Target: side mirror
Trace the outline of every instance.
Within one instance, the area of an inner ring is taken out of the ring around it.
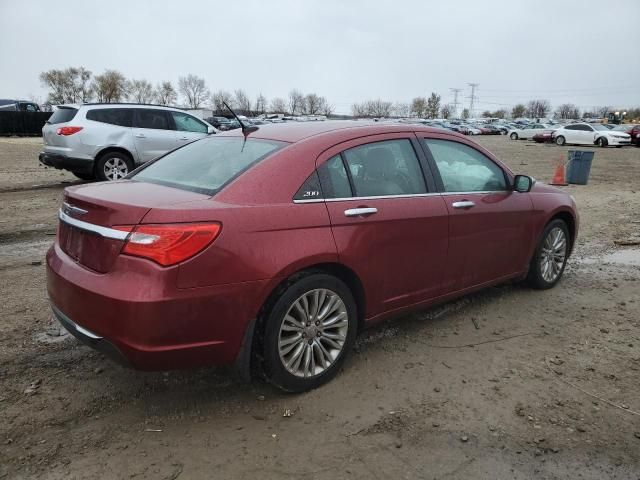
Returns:
[[[532,177],[525,175],[516,175],[514,179],[513,190],[517,192],[524,193],[529,192],[533,185],[534,181]]]
[[[208,126],[207,129],[207,134],[214,134],[216,133],[216,129],[214,127],[210,126]]]

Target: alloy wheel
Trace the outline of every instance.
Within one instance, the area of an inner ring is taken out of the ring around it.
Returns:
[[[107,159],[104,163],[103,169],[105,178],[110,181],[118,180],[123,178],[129,173],[129,169],[127,163],[123,159],[116,157],[112,157]]]
[[[555,226],[548,234],[544,241],[540,255],[540,271],[542,276],[545,281],[551,283],[555,281],[561,273],[566,258],[567,246],[567,241],[565,233],[561,228]]]
[[[344,348],[347,337],[349,322],[347,309],[343,300],[337,293],[327,289],[314,289],[303,294],[294,302],[285,315],[282,321],[278,337],[278,347],[281,363],[289,373],[298,377],[309,378],[322,374],[335,362]]]

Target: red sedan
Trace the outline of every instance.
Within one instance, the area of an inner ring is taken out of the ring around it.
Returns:
[[[47,255],[48,293],[56,316],[69,331],[83,341],[135,368],[151,370],[235,363],[243,372],[259,371],[285,391],[302,391],[319,386],[337,373],[362,328],[384,319],[424,308],[504,281],[526,279],[535,288],[550,288],[560,280],[577,235],[578,218],[574,202],[566,192],[514,173],[485,149],[457,133],[411,125],[365,124],[349,122],[319,122],[261,126],[246,138],[239,129],[193,142],[141,167],[124,180],[69,187],[65,191],[57,238]]]

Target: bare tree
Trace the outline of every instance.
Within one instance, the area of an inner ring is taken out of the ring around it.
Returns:
[[[238,89],[234,91],[235,106],[241,114],[247,115],[251,115],[251,102],[247,94],[242,89]]]
[[[512,109],[511,115],[514,119],[523,117],[525,114],[526,110],[526,106],[523,104],[516,104]]]
[[[354,116],[361,117],[387,117],[391,116],[393,106],[392,102],[377,99],[375,100],[368,100],[362,103],[357,103],[352,105],[352,112]]]
[[[174,105],[177,100],[177,94],[171,82],[169,81],[164,81],[157,85],[155,92],[155,97],[157,102],[161,105]]]
[[[440,106],[441,96],[433,92],[427,101],[426,111],[426,115],[430,118],[436,118],[440,110]]]
[[[425,117],[426,107],[427,101],[425,97],[415,97],[412,101],[410,110],[412,115],[421,118]]]
[[[532,100],[528,102],[525,113],[527,117],[534,118],[541,118],[546,117],[547,113],[551,110],[551,104],[546,100],[536,99],[538,100]]]
[[[152,84],[146,80],[142,79],[143,80],[131,80],[128,82],[127,91],[129,101],[142,104],[149,104],[153,102],[155,97],[155,93]]]
[[[466,120],[467,119],[470,117],[470,112],[468,108],[464,108],[462,112],[462,118]]]
[[[393,105],[392,110],[392,114],[397,117],[408,117],[410,113],[410,108],[409,104],[400,102],[397,102]]]
[[[570,103],[566,103],[559,106],[556,111],[556,115],[562,119],[576,119],[580,117],[580,112],[577,106]]]
[[[123,74],[115,70],[107,70],[101,75],[95,76],[93,85],[98,101],[102,103],[112,103],[122,101],[127,92],[127,81]]]
[[[267,100],[265,96],[261,93],[260,92],[256,99],[255,105],[255,109],[256,113],[260,114],[264,114],[266,112],[267,106]]]
[[[185,77],[179,77],[178,90],[184,97],[188,106],[194,109],[200,108],[209,96],[209,92],[206,86],[204,79],[193,74],[189,74]]]
[[[289,94],[289,100],[288,107],[290,115],[296,115],[296,113],[302,113],[304,110],[305,97],[298,89],[292,89]]]
[[[92,73],[83,67],[70,67],[63,70],[52,69],[41,73],[40,78],[41,83],[49,88],[48,102],[52,104],[75,103],[84,103],[92,100],[93,94],[93,89],[91,83],[91,77]]]
[[[303,113],[307,114],[312,115],[318,114],[320,112],[321,102],[322,97],[314,93],[308,93],[305,97],[303,104]]]
[[[322,100],[320,108],[320,113],[326,116],[330,116],[333,114],[334,110],[334,106],[329,103],[326,99],[325,97],[321,97]]]
[[[234,99],[231,93],[221,90],[212,94],[211,100],[214,108],[217,114],[228,114],[230,113],[224,103],[228,105],[232,108],[234,108]]]
[[[277,97],[273,99],[272,100],[269,106],[269,112],[272,113],[279,113],[283,114],[286,113],[287,107],[286,101],[283,98]]]
[[[442,118],[447,119],[451,116],[452,112],[452,109],[450,105],[448,104],[446,104],[441,107],[440,114]]]

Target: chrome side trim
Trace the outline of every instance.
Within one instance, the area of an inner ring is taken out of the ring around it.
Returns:
[[[386,196],[359,196],[323,199],[293,200],[293,203],[297,204],[341,201],[358,200],[371,200],[395,198],[403,198],[424,197],[439,196],[462,195],[484,194],[499,193],[507,193],[511,190],[500,190],[496,191],[480,191],[458,192],[442,192],[418,194],[384,195]]]
[[[99,340],[103,338],[104,337],[99,336],[88,330],[75,323],[73,323],[73,325],[77,331],[86,336],[94,340]]]
[[[114,229],[93,224],[76,219],[68,215],[60,209],[59,212],[59,217],[60,221],[85,231],[91,232],[106,238],[118,240],[125,240],[129,234],[129,232]]]

